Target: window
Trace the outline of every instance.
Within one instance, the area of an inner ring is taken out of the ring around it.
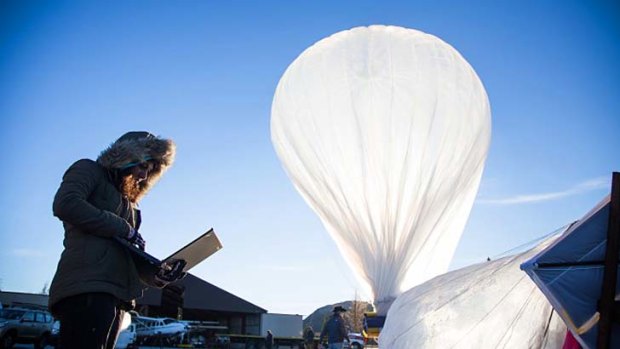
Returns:
[[[26,312],[22,318],[23,321],[34,322],[35,320],[35,316],[34,312]]]
[[[1,311],[0,312],[0,318],[10,320],[19,320],[25,312],[22,310],[6,309]]]

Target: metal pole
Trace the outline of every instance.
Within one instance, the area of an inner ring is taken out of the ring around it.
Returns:
[[[609,216],[607,238],[604,273],[601,297],[599,301],[599,310],[600,316],[597,341],[597,348],[602,349],[606,349],[610,347],[611,339],[611,332],[615,303],[615,299],[617,278],[618,258],[620,242],[620,173],[614,172],[612,176],[612,188],[611,192]]]

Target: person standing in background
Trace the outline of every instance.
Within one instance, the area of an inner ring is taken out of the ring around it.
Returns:
[[[324,325],[321,333],[319,342],[323,343],[326,337],[328,345],[327,348],[330,349],[342,349],[345,340],[348,341],[347,333],[344,320],[341,314],[347,311],[341,306],[336,306],[333,310],[333,314]]]
[[[315,349],[314,340],[315,334],[312,327],[308,326],[304,334],[304,343],[305,349]]]
[[[266,349],[273,349],[274,345],[274,340],[273,333],[270,331],[272,330],[267,330],[267,334],[265,340],[265,345]]]

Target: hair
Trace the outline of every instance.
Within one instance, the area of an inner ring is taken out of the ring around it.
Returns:
[[[121,194],[125,195],[131,202],[135,203],[143,196],[147,189],[148,181],[146,180],[138,182],[133,178],[132,167],[131,167],[120,170],[116,170],[115,180],[117,188]],[[159,168],[161,165],[157,161],[153,161],[153,169]]]
[[[164,172],[171,166],[174,160],[176,146],[172,140],[154,136],[147,132],[139,131],[137,132],[129,132],[121,137],[102,152],[97,159],[97,163],[107,169],[113,182],[121,193],[125,195],[134,203],[139,201],[159,179]],[[131,173],[130,168],[144,161],[152,161],[153,167],[149,172],[147,179],[138,183],[132,182],[126,177]]]

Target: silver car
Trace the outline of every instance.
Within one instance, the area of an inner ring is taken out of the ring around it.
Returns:
[[[49,337],[51,333],[53,320],[52,315],[45,311],[22,308],[6,308],[0,310],[0,348],[5,349],[11,349],[15,343],[33,343],[36,349],[43,349],[47,343]]]

